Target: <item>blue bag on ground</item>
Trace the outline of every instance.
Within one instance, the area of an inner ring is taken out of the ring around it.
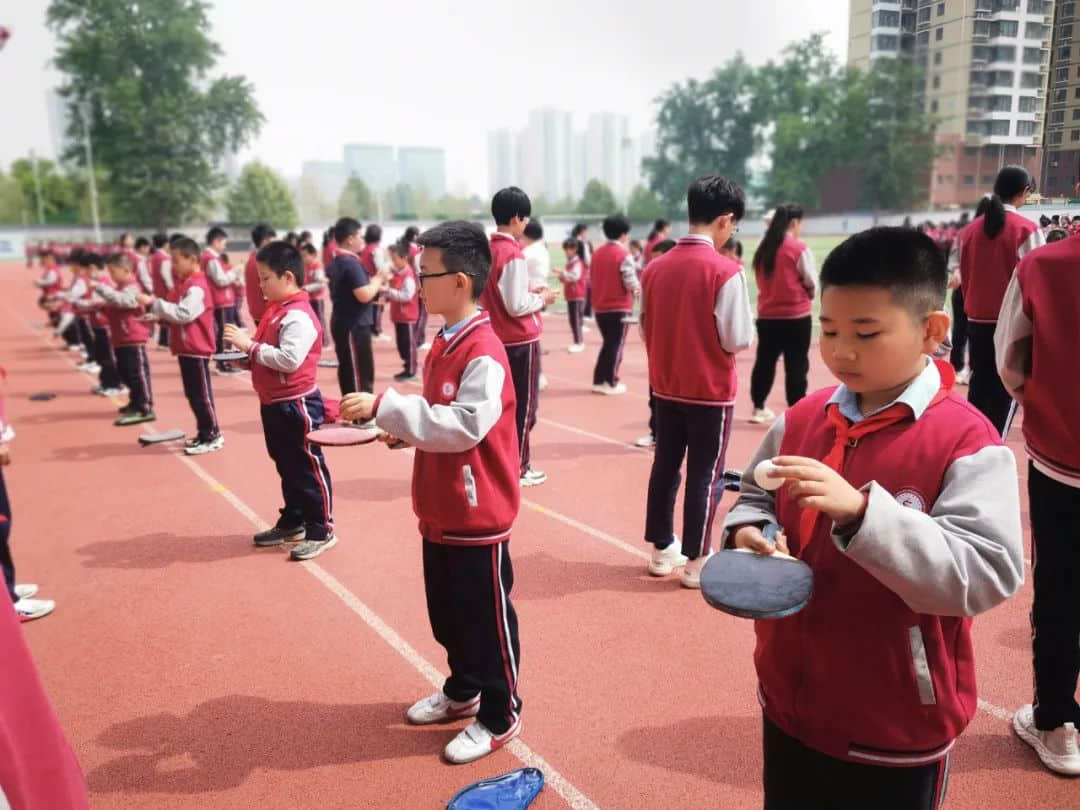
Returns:
[[[464,788],[451,799],[447,810],[525,810],[539,793],[544,783],[543,773],[537,768],[527,767],[496,777],[480,781]]]

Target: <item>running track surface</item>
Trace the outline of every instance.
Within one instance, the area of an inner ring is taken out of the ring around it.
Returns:
[[[674,578],[653,579],[644,572],[647,547],[640,541],[650,454],[627,444],[645,431],[647,378],[643,347],[632,334],[621,371],[630,393],[605,398],[588,392],[599,334],[586,334],[588,352],[568,355],[568,326],[560,315],[545,319],[544,364],[549,380],[533,439],[534,464],[549,473],[548,483],[526,490],[511,546],[516,577],[512,596],[521,620],[523,736],[509,748],[468,766],[448,766],[439,753],[460,726],[415,728],[404,724],[403,709],[438,685],[446,662],[428,627],[421,580],[420,546],[409,498],[411,454],[375,446],[328,450],[340,544],[312,563],[290,563],[281,549],[255,550],[250,535],[275,519],[280,497],[248,375],[213,378],[225,450],[190,460],[165,447],[139,448],[136,428],[114,428],[115,404],[87,393],[93,382],[41,327],[29,270],[11,263],[0,268],[0,359],[8,371],[7,407],[18,434],[7,475],[14,508],[13,547],[22,581],[38,581],[59,606],[51,617],[23,626],[49,694],[87,773],[94,808],[439,808],[464,784],[529,764],[543,764],[549,777],[535,808],[760,808],[760,721],[752,662],[752,625],[715,612]],[[1029,584],[1013,600],[974,621],[981,708],[955,748],[947,807],[992,810],[1028,802],[1050,807],[1077,806],[1080,786],[1049,774],[1010,730],[1009,715],[1030,697]],[[193,427],[174,361],[167,352],[150,351],[159,429]],[[745,422],[751,352],[738,358],[742,393],[727,463],[745,463],[766,429]],[[392,342],[375,344],[379,389],[400,369]],[[324,392],[337,396],[333,369],[319,370]],[[825,386],[829,377],[815,354],[811,382]],[[51,402],[29,402],[28,394],[46,389],[59,395]],[[780,412],[781,378],[769,405]]]

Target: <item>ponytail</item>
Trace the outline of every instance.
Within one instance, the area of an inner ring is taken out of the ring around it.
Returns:
[[[1015,200],[1027,191],[1035,190],[1035,182],[1026,168],[1015,165],[1002,167],[998,174],[983,219],[983,229],[986,236],[991,239],[995,238],[1003,231],[1006,221],[1005,201]]]
[[[751,265],[756,269],[761,268],[767,278],[771,276],[775,268],[776,255],[787,233],[789,225],[792,220],[802,220],[804,212],[802,207],[797,204],[783,204],[776,208],[765,235],[755,251]]]

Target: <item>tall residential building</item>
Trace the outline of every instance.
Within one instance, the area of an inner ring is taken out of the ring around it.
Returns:
[[[344,163],[349,175],[358,177],[374,192],[382,192],[392,190],[398,181],[398,169],[393,145],[346,144],[344,148]]]
[[[519,157],[523,186],[534,196],[545,196],[549,201],[562,200],[570,196],[571,148],[572,141],[571,114],[565,111],[549,108],[530,110],[527,126],[519,137]]]
[[[438,199],[446,195],[446,162],[444,149],[429,147],[400,147],[398,151],[397,168],[397,181],[408,185],[417,190],[423,188],[432,199]]]
[[[488,133],[488,191],[493,194],[497,190],[512,185],[521,185],[522,181],[520,176],[517,155],[517,140],[514,134],[508,129],[501,129]]]
[[[848,63],[865,68],[883,58],[913,58],[926,74],[924,101],[927,111],[939,118],[936,139],[944,150],[929,174],[928,201],[935,206],[967,205],[988,191],[1001,165],[1022,164],[1039,174],[1054,0],[852,0]]]
[[[627,150],[634,151],[634,142],[629,133],[629,121],[627,116],[605,112],[590,115],[586,132],[586,153],[585,158],[586,180],[598,179],[610,188],[618,201],[625,201],[629,195],[630,189],[626,187],[629,180]]]
[[[331,161],[303,161],[300,179],[301,188],[307,190],[315,196],[327,202],[336,204],[349,177],[349,173],[343,162]]]
[[[1058,2],[1054,22],[1051,69],[1044,160],[1040,192],[1045,196],[1076,196],[1075,187],[1080,178],[1080,4],[1070,1]],[[1078,38],[1074,47],[1074,28]]]
[[[55,157],[58,161],[62,159],[70,144],[68,133],[70,122],[68,103],[55,88],[46,92],[46,103],[52,144]]]

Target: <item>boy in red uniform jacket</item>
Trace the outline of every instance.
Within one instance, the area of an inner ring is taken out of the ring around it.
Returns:
[[[271,546],[294,540],[303,540],[290,553],[293,560],[313,559],[338,542],[333,530],[331,478],[321,448],[306,441],[307,434],[322,426],[325,417],[323,400],[315,378],[322,349],[322,327],[310,304],[308,293],[304,291],[304,266],[300,251],[285,241],[269,243],[257,253],[260,288],[268,303],[253,338],[233,324],[225,326],[225,339],[249,356],[253,386],[259,397],[266,446],[280,476],[284,503],[276,526],[254,536],[256,546]]]
[[[430,312],[443,316],[447,325],[436,337],[425,364],[423,395],[403,395],[390,388],[378,398],[366,393],[349,394],[341,400],[343,419],[375,419],[392,447],[406,442],[416,448],[413,475],[413,503],[423,538],[423,563],[428,612],[435,639],[446,648],[451,671],[441,690],[409,707],[406,717],[414,725],[449,722],[468,717],[477,717],[446,746],[445,757],[455,764],[475,760],[506,744],[521,732],[521,702],[517,695],[519,650],[517,618],[509,597],[513,576],[508,543],[520,500],[514,390],[505,349],[492,328],[488,313],[479,311],[476,302],[487,281],[492,256],[482,227],[466,222],[445,222],[420,235],[423,294]]]
[[[325,269],[319,260],[319,252],[313,244],[309,242],[302,244],[300,249],[305,261],[305,283],[302,288],[309,294],[311,306],[317,317],[322,331],[322,345],[325,349],[330,343],[330,335],[328,327],[326,307],[329,283]]]
[[[396,243],[389,248],[393,272],[385,294],[390,303],[391,320],[395,325],[397,347],[404,366],[403,371],[394,376],[394,380],[400,382],[412,382],[417,380],[417,348],[416,331],[420,313],[420,305],[418,283],[411,265],[408,247],[401,243]]]
[[[119,409],[120,416],[115,423],[118,427],[153,421],[157,417],[153,414],[150,370],[145,345],[150,335],[149,324],[143,319],[144,311],[138,300],[140,290],[130,258],[124,252],[110,255],[106,263],[113,285],[92,283],[96,295],[105,301],[104,313],[108,321],[120,379],[129,388],[129,403]]]
[[[266,307],[266,301],[259,287],[259,277],[257,265],[257,252],[276,238],[276,231],[270,226],[264,223],[259,223],[253,228],[251,234],[253,249],[247,259],[244,271],[247,307],[255,326],[258,326]]]
[[[378,262],[379,252],[382,234],[381,226],[374,224],[369,224],[366,228],[363,235],[364,246],[358,255],[359,260],[370,278],[375,278],[379,273],[380,268]],[[375,340],[388,340],[381,329],[385,306],[378,296],[373,303],[374,325],[372,332]]]
[[[1033,704],[1019,708],[1012,721],[1017,734],[1032,746],[1049,769],[1069,775],[1080,775],[1080,752],[1076,730],[1080,723],[1080,710],[1075,699],[1080,663],[1080,615],[1075,602],[1080,579],[1080,444],[1076,416],[1080,403],[1080,380],[1075,373],[1076,303],[1080,298],[1080,240],[1072,237],[1035,250],[1023,257],[1005,293],[995,332],[995,352],[1002,382],[1015,400],[1024,406],[1023,430],[1029,458],[1028,483],[1032,539],[1033,605],[1031,613],[1035,691]]]
[[[540,351],[539,342],[542,329],[541,311],[558,297],[556,290],[546,290],[540,293],[530,291],[527,264],[519,242],[531,213],[531,202],[524,191],[516,187],[508,187],[494,194],[491,208],[497,230],[491,237],[492,266],[489,279],[481,294],[480,304],[490,317],[492,328],[506,348],[516,396],[517,410],[515,418],[519,438],[520,480],[522,486],[542,485],[547,476],[543,471],[532,469],[529,436],[536,422],[540,371]]]
[[[224,352],[223,334],[226,323],[236,324],[236,286],[240,274],[226,267],[221,257],[227,242],[227,234],[222,228],[214,227],[209,230],[206,237],[206,248],[200,256],[200,267],[209,285],[216,339],[215,353]],[[231,374],[240,372],[228,362],[218,362],[215,367],[218,373]]]
[[[164,233],[155,233],[152,238],[153,248],[148,261],[153,294],[157,297],[167,298],[174,286],[171,264],[171,258],[168,252],[168,236]],[[168,325],[161,323],[158,329],[157,345],[159,349],[167,349],[169,345]]]
[[[774,423],[745,471],[741,497],[724,522],[729,544],[764,554],[787,550],[811,566],[817,586],[809,604],[796,616],[757,622],[755,661],[764,716],[765,803],[768,808],[874,808],[878,810],[936,810],[943,801],[951,748],[976,711],[977,697],[970,618],[1004,601],[1022,585],[1024,567],[1016,462],[990,421],[952,390],[953,366],[930,357],[950,331],[944,304],[947,276],[943,254],[928,236],[905,228],[875,228],[849,238],[829,255],[821,270],[821,355],[841,386],[814,392],[793,406]],[[755,486],[753,471],[765,459],[773,460],[785,484],[773,493]],[[763,538],[762,527],[775,521],[785,529],[775,547]]]
[[[582,245],[578,240],[571,238],[563,241],[563,247],[566,258],[566,265],[559,275],[564,287],[564,296],[567,303],[568,317],[572,335],[572,343],[567,350],[571,353],[579,353],[584,351],[583,328],[583,317],[588,279],[588,268],[580,255],[583,251]]]
[[[627,320],[633,310],[633,299],[640,294],[637,259],[626,249],[630,228],[629,220],[620,213],[606,217],[603,223],[603,231],[608,241],[593,254],[589,272],[592,286],[592,305],[596,315],[596,322],[602,337],[602,345],[595,364],[592,389],[594,393],[613,395],[625,393],[627,387],[619,382],[618,373],[629,325]]]
[[[200,267],[200,252],[194,240],[182,236],[174,239],[171,245],[172,269],[176,284],[167,301],[150,295],[140,294],[137,301],[153,315],[170,324],[170,349],[179,362],[184,392],[197,421],[197,436],[186,444],[185,453],[191,455],[205,454],[222,448],[225,444],[217,422],[209,371],[209,359],[215,348],[215,334],[214,315],[209,284]]]

